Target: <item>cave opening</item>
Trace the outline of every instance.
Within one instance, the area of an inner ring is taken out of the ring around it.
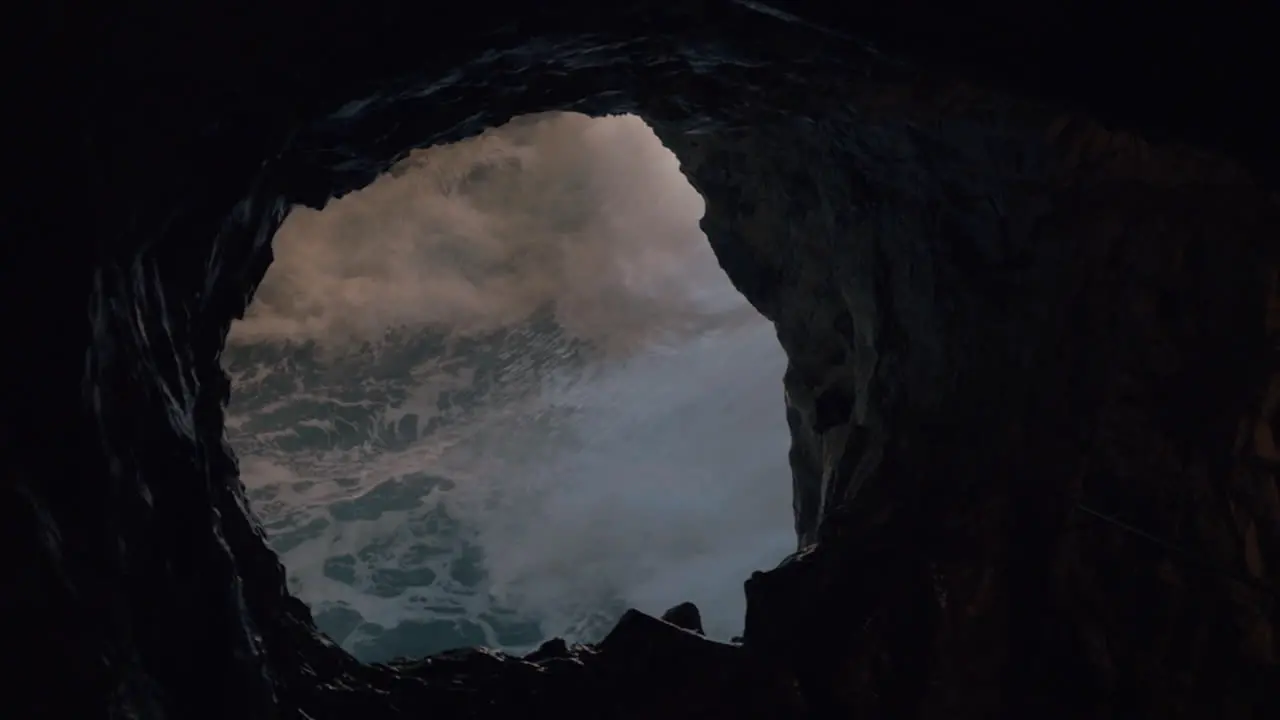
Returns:
[[[773,566],[795,547],[781,382],[786,360],[772,327],[730,283],[700,228],[705,202],[680,172],[678,161],[639,116],[553,112],[520,117],[462,142],[416,150],[367,187],[315,209],[295,208],[271,240],[274,258],[243,319],[233,325],[221,360],[233,383],[226,426],[250,500],[286,569],[290,591],[310,605],[319,629],[362,661],[377,662],[481,645],[524,654],[552,637],[598,642],[630,606],[655,615],[688,600],[698,606],[706,635],[723,641],[741,633],[745,607],[742,583],[752,572]]]
[[[29,676],[5,693],[14,717],[344,718],[511,717],[513,713],[622,718],[1277,717],[1278,608],[1255,588],[1183,563],[1115,524],[1079,518],[1081,505],[1101,510],[1274,588],[1280,552],[1274,342],[1280,323],[1273,116],[1252,70],[1274,66],[1275,45],[1240,34],[1267,24],[1195,5],[1162,14],[1003,2],[959,10],[942,3],[874,4],[834,14],[811,2],[725,2],[604,7],[557,2],[520,5],[498,23],[490,5],[454,6],[446,23],[431,3],[380,3],[358,14],[339,4],[261,3],[234,13],[210,2],[156,12],[54,7],[47,30],[15,25],[39,53],[24,65],[13,116],[34,121],[18,143],[19,225],[1,266],[9,313],[4,394],[6,584],[6,659]],[[248,510],[225,434],[224,340],[269,263],[270,242],[287,207],[319,207],[368,185],[412,148],[460,140],[519,115],[550,110],[640,114],[672,151],[707,204],[702,228],[730,280],[774,326],[788,359],[786,393],[796,525],[806,550],[748,582],[744,642],[720,644],[631,612],[599,643],[520,658],[477,650],[389,663],[361,663],[319,635]]]

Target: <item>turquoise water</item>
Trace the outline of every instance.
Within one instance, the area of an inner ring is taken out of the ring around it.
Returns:
[[[638,119],[555,115],[528,120],[468,143],[421,152],[380,182],[321,211],[297,211],[275,239],[276,259],[246,319],[234,328],[223,362],[234,381],[228,432],[251,500],[287,570],[292,590],[312,607],[321,630],[362,659],[375,661],[479,644],[523,652],[551,636],[597,640],[629,606],[656,613],[687,599],[700,604],[709,634],[727,639],[742,629],[742,582],[755,569],[770,567],[793,548],[781,378],[785,362],[772,329],[729,285],[696,225],[702,204],[651,132]]]

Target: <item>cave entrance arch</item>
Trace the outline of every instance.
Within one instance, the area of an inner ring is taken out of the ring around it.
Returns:
[[[795,549],[781,380],[786,362],[772,328],[726,279],[699,228],[704,202],[680,173],[677,161],[639,117],[549,113],[523,117],[459,143],[416,151],[367,187],[314,210],[296,209],[272,239],[273,258],[245,318],[232,326],[222,363],[233,380],[227,427],[249,495],[286,567],[292,592],[309,603],[321,631],[366,662],[423,656],[462,647],[487,646],[522,654],[557,636],[573,642],[598,642],[629,606],[657,615],[688,601],[700,609],[699,631],[724,642],[741,633],[745,607],[741,583],[754,571],[770,568]]]

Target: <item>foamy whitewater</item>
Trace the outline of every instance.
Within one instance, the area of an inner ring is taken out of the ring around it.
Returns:
[[[324,211],[295,210],[274,240],[275,259],[246,318],[234,326],[223,360],[234,381],[228,429],[251,500],[288,572],[291,589],[312,607],[321,630],[362,659],[376,661],[480,644],[521,653],[554,636],[597,641],[628,606],[655,614],[685,600],[699,604],[708,634],[724,640],[742,631],[744,581],[753,570],[771,567],[795,547],[781,382],[785,359],[770,325],[749,306],[720,270],[698,225],[704,205],[650,129],[638,118],[555,114],[520,119],[471,141],[417,152],[367,189],[332,202]]]

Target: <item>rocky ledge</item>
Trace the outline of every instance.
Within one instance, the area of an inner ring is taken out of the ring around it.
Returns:
[[[10,23],[16,82],[8,95],[12,191],[1,269],[6,322],[3,362],[0,609],[6,717],[217,719],[491,717],[556,714],[568,718],[1280,718],[1280,361],[1280,198],[1271,68],[1280,67],[1262,10],[1241,3],[1192,1],[1151,10],[1136,2],[821,3],[810,0],[487,4],[280,2],[43,4],[27,23]],[[741,644],[705,640],[689,607],[657,619],[631,612],[598,647],[547,646],[525,659],[476,650],[384,665],[362,665],[319,635],[248,510],[222,424],[229,387],[217,355],[271,260],[270,238],[292,205],[316,206],[361,187],[413,148],[460,139],[519,115],[556,109],[643,115],[708,202],[703,227],[730,279],[775,326],[790,363],[778,389],[789,415],[798,552],[776,569],[744,580],[748,607]]]

